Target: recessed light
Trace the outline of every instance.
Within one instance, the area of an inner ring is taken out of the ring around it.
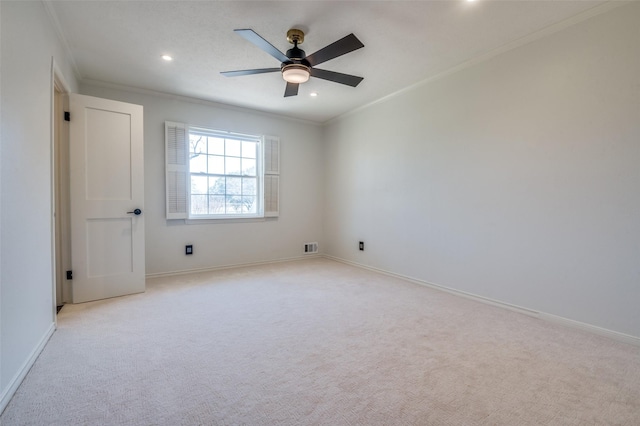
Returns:
[[[312,97],[317,97],[318,95],[318,93],[316,92],[311,92],[310,95]]]
[[[174,59],[169,55],[162,55],[162,59],[166,61],[171,61]]]

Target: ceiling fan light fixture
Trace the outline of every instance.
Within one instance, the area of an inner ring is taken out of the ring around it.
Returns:
[[[309,80],[310,76],[310,70],[307,66],[300,64],[287,64],[282,69],[282,73],[283,79],[289,83],[294,83],[298,84],[303,83]]]

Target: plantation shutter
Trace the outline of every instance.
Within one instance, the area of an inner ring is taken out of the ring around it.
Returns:
[[[279,191],[280,157],[280,141],[278,137],[272,136],[263,136],[264,156],[264,217],[277,217],[279,214]]]
[[[185,124],[167,121],[165,124],[165,149],[166,171],[166,219],[188,219],[188,162],[188,132]]]

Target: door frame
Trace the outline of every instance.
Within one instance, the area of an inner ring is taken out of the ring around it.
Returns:
[[[69,221],[68,157],[69,137],[68,126],[63,118],[63,112],[68,109],[68,96],[70,88],[58,66],[52,56],[51,67],[51,95],[50,146],[51,174],[50,178],[51,186],[51,246],[52,254],[51,265],[53,306],[52,311],[53,321],[57,326],[57,306],[69,302],[69,285],[64,275],[65,266],[70,264],[70,252],[66,249],[70,244],[70,238],[68,225]],[[62,176],[67,176],[66,181]]]

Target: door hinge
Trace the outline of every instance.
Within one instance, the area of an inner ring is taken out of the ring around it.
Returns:
[[[65,111],[64,114],[64,120],[66,121],[70,121],[70,113],[69,111]]]
[[[71,280],[73,279],[72,276],[72,271],[70,270],[68,271],[66,271],[66,278],[67,280]]]

